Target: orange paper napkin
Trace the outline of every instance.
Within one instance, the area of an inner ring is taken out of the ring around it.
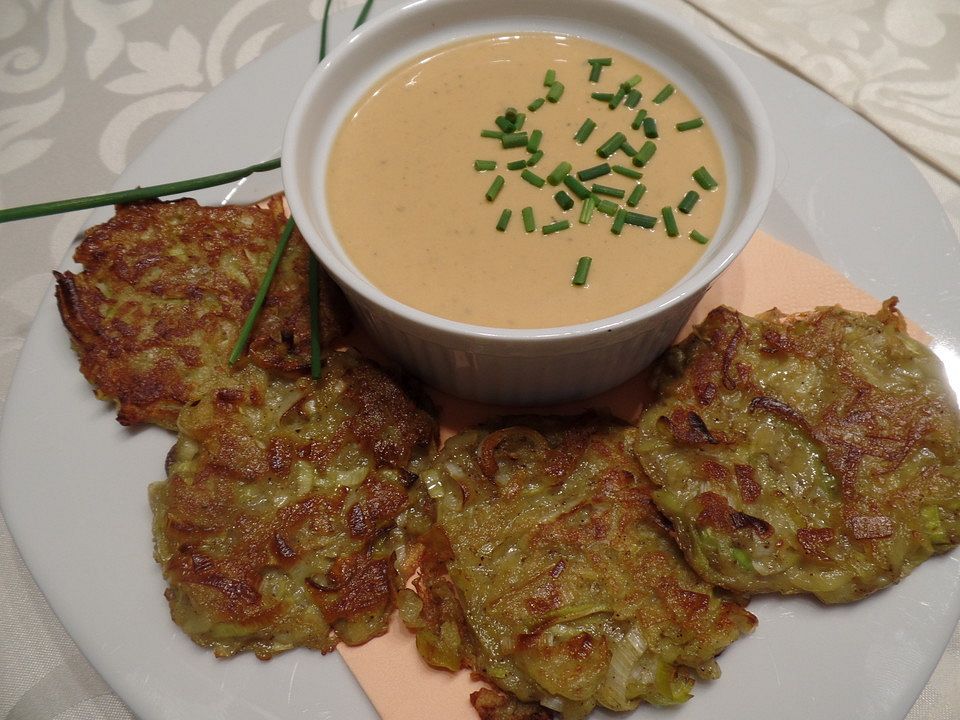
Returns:
[[[811,309],[817,306],[839,304],[848,309],[872,313],[879,309],[880,301],[851,284],[844,276],[817,259],[778,241],[763,232],[758,232],[740,256],[712,286],[681,333],[684,337],[693,324],[701,321],[711,309],[723,303],[750,315],[775,307],[788,313]],[[448,720],[473,720],[477,716],[469,702],[469,695],[484,685],[470,679],[469,672],[451,673],[430,668],[417,653],[413,637],[395,615],[388,634],[360,647],[340,647],[339,651],[384,720],[422,720],[427,717]],[[639,415],[644,397],[642,378],[638,377],[612,390],[585,401],[553,408],[537,408],[536,412],[572,412],[588,408],[607,408],[617,416],[631,420]],[[518,409],[487,406],[437,394],[436,399],[441,412],[442,437],[446,437],[477,422]],[[923,339],[925,334],[910,324],[910,335]]]

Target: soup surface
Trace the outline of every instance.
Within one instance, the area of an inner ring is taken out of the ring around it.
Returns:
[[[721,151],[708,125],[682,131],[675,126],[701,116],[680,86],[664,100],[668,79],[649,66],[619,51],[578,37],[533,33],[477,38],[450,45],[413,60],[380,81],[353,110],[339,133],[328,164],[328,200],[334,229],[351,259],[369,281],[400,302],[436,315],[471,324],[508,328],[553,327],[603,319],[649,301],[672,287],[695,264],[706,246],[690,238],[692,230],[709,239],[719,224],[724,202],[725,180]],[[585,202],[568,184],[530,183],[546,179],[562,161],[571,163],[570,175],[603,164],[643,174],[638,178],[612,171],[581,183],[590,190],[596,183],[613,189],[614,195],[595,193],[593,203],[603,200],[629,212],[657,220],[652,229],[638,225],[635,214],[614,234],[615,215],[594,209],[588,223],[580,222]],[[508,107],[526,116],[519,131],[530,137],[540,129],[539,160],[533,145],[508,148],[500,138],[481,136],[481,130],[498,131],[497,117],[511,117]],[[597,150],[619,131],[628,143],[604,159]],[[581,256],[593,259],[585,285],[571,281]],[[552,70],[563,87],[555,103],[548,99],[547,70]],[[628,85],[615,109],[592,93],[617,93],[623,82]],[[706,190],[692,175],[702,166],[719,186]],[[582,144],[574,138],[588,117],[597,125]],[[700,195],[689,214],[677,208],[690,190]],[[670,207],[678,229],[669,237],[663,215],[663,208]],[[657,148],[643,165],[635,155],[648,141]],[[654,131],[635,120],[643,111],[657,123]],[[565,211],[554,196],[562,190],[574,204]],[[589,80],[596,58],[604,58],[598,81]],[[475,170],[476,160],[496,161],[495,170]],[[488,192],[498,175],[505,181],[491,201]],[[544,227],[566,220],[570,227],[545,234]],[[512,212],[504,230],[497,229],[507,208]],[[523,159],[536,165],[513,170]]]

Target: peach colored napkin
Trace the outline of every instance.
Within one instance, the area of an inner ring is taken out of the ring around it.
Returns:
[[[700,321],[715,306],[725,304],[751,315],[775,307],[785,312],[807,310],[817,306],[838,304],[852,310],[875,312],[879,307],[879,301],[853,285],[842,275],[819,260],[780,242],[762,232],[758,232],[741,255],[714,284],[680,335],[685,335],[692,324]],[[388,634],[360,647],[340,647],[341,654],[384,720],[421,720],[425,718],[443,718],[447,720],[472,720],[477,717],[469,702],[470,693],[483,686],[464,671],[455,674],[430,668],[418,656],[413,637],[395,616]],[[550,409],[539,408],[538,412],[568,412],[590,407],[605,407],[624,419],[635,419],[643,405],[642,380],[639,376],[617,388],[583,402]],[[444,437],[478,421],[504,413],[508,410],[467,402],[437,394]],[[911,324],[909,331],[915,337],[924,338],[923,332]]]

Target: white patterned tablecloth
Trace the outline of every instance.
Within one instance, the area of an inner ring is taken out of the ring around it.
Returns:
[[[184,0],[0,0],[0,208],[103,191],[170,120],[252,59],[320,19],[323,0],[238,0],[231,2]],[[908,152],[946,210],[956,231],[960,222],[960,0],[646,0],[666,6],[720,39],[760,52],[821,87],[891,135]],[[0,717],[10,720],[129,720],[130,713],[79,653],[41,596],[0,517]],[[0,410],[27,331],[58,264],[81,227],[83,212],[0,226]],[[960,720],[960,634],[958,630],[908,720]],[[334,10],[358,4],[360,0],[338,0]]]

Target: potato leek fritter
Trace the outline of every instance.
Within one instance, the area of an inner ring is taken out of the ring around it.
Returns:
[[[278,242],[285,221],[282,200],[275,196],[259,206],[201,207],[191,199],[141,202],[117,207],[114,218],[87,231],[74,256],[84,269],[81,273],[55,273],[57,304],[80,360],[81,370],[101,398],[114,400],[121,424],[154,423],[173,430],[181,407],[194,398],[202,386],[226,372],[226,363]],[[307,269],[309,250],[297,232],[291,238],[252,335],[247,354],[261,367],[294,374],[310,366],[310,323]],[[320,285],[322,336],[327,343],[344,333],[348,320],[344,303],[336,286],[323,274]]]
[[[577,418],[515,418],[500,429],[467,431],[450,439],[421,477],[437,505],[435,526],[423,539],[415,593],[405,589],[399,603],[401,617],[417,634],[417,647],[429,664],[453,670],[467,667],[524,702],[538,702],[561,712],[566,719],[583,717],[597,704],[616,710],[634,709],[641,701],[670,705],[688,699],[695,678],[719,675],[714,656],[755,625],[756,619],[739,605],[720,597],[687,566],[670,535],[669,526],[652,503],[649,484],[630,452],[631,428],[588,414]],[[499,703],[478,697],[492,718]]]
[[[322,379],[282,379],[251,365],[214,385],[180,413],[180,435],[168,458],[168,480],[150,486],[156,557],[170,586],[166,593],[173,619],[198,643],[222,657],[249,650],[264,659],[297,645],[331,651],[339,640],[356,645],[385,632],[400,582],[392,555],[402,541],[400,527],[422,531],[429,522],[429,504],[415,483],[418,466],[435,446],[437,428],[430,414],[416,406],[393,380],[354,353],[328,354]]]
[[[661,397],[642,416],[637,452],[646,471],[660,489],[653,495],[659,507],[673,522],[688,560],[704,579],[742,593],[811,593],[828,603],[853,601],[900,580],[921,562],[960,543],[960,418],[939,360],[924,346],[908,337],[894,297],[873,316],[827,307],[789,317],[774,310],[752,319],[724,306],[714,310],[686,341],[669,351],[662,360]]]

